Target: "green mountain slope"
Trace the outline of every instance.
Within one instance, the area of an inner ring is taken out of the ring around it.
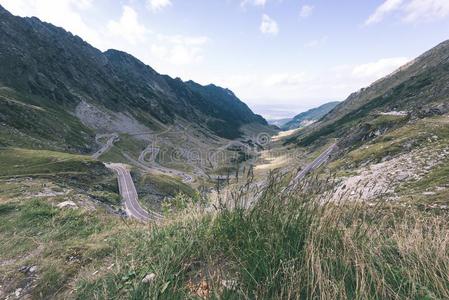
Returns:
[[[84,153],[89,153],[93,151],[94,133],[91,129],[83,125],[78,118],[68,112],[64,107],[52,105],[50,100],[37,96],[33,96],[25,95],[9,88],[0,87],[0,147],[20,147],[36,149],[51,149],[63,151],[74,151]]]
[[[261,117],[256,115],[232,93],[206,87],[161,75],[129,54],[115,50],[109,50],[103,53],[77,37],[62,29],[34,18],[24,18],[16,17],[0,7],[0,74],[0,83],[3,98],[7,98],[1,105],[15,105],[2,111],[0,118],[7,126],[38,139],[43,144],[49,145],[67,137],[67,141],[59,143],[82,152],[90,151],[93,131],[108,132],[122,130],[128,133],[139,131],[156,131],[164,126],[173,124],[179,120],[199,126],[212,133],[225,138],[235,138],[241,135],[240,126],[254,122],[265,126],[267,122]],[[11,104],[14,99],[27,105],[33,105],[43,109],[39,111],[31,111],[26,106]],[[38,119],[39,124],[21,124],[20,115],[24,116],[26,120]],[[6,89],[15,95],[13,100],[5,93]],[[73,137],[72,132],[82,132],[81,136]],[[55,124],[64,124],[65,129],[56,128]],[[109,122],[118,119],[123,123]],[[52,116],[48,116],[44,111],[51,112]],[[229,119],[230,112],[235,116]],[[116,123],[114,127],[108,123]]]
[[[336,101],[330,102],[304,112],[297,115],[290,121],[280,127],[284,130],[289,130],[298,128],[306,126],[319,120],[337,106],[341,102]]]
[[[449,40],[437,46],[401,68],[392,74],[376,82],[370,86],[350,95],[346,100],[337,106],[318,123],[314,124],[306,131],[290,140],[305,146],[330,138],[339,138],[342,145],[349,146],[368,139],[374,137],[379,130],[383,132],[387,130],[404,124],[407,120],[411,120],[443,114],[449,111]],[[381,120],[374,121],[384,115],[402,115],[407,116],[406,121],[385,123]]]

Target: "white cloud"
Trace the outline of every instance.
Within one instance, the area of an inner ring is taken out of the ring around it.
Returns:
[[[264,84],[268,86],[285,86],[283,87],[291,86],[295,86],[301,84],[305,81],[306,77],[306,73],[297,73],[293,74],[289,73],[280,73],[278,74],[274,74],[270,75],[264,80]]]
[[[413,0],[404,7],[404,13],[403,20],[406,22],[425,21],[429,21],[444,18],[449,16],[449,0]]]
[[[365,25],[369,25],[381,22],[389,13],[398,12],[402,21],[407,22],[412,22],[431,21],[441,19],[449,16],[449,0],[387,0],[382,4],[381,4],[369,18],[365,21]]]
[[[375,11],[365,22],[366,25],[368,25],[376,23],[381,22],[385,16],[393,11],[397,10],[403,2],[403,0],[386,0],[385,2],[378,7]]]
[[[80,13],[80,11],[88,9],[92,6],[93,0],[60,0],[56,1],[52,0],[0,0],[0,4],[12,13],[16,15],[29,17],[34,16],[58,26],[62,27],[74,34],[78,35],[85,39],[90,43],[98,43],[100,38],[97,32],[92,29],[88,24],[86,24]]]
[[[78,8],[83,9],[87,9],[92,7],[93,1],[94,0],[79,0],[75,2],[75,4]]]
[[[260,6],[265,6],[265,5],[267,2],[267,0],[242,0],[241,2],[241,6],[243,7],[247,5]]]
[[[304,45],[307,48],[314,48],[322,46],[326,44],[328,39],[328,37],[326,36],[324,36],[318,39],[312,40],[308,42]]]
[[[243,91],[244,97],[251,97],[262,95],[260,94],[266,95],[274,92],[275,93],[279,92],[281,94],[286,90],[293,90],[309,82],[310,74],[303,72],[297,73],[293,73],[283,72],[285,73],[259,74],[236,74],[228,76],[224,78],[215,78],[213,82],[220,84],[225,87],[229,87],[235,90]],[[283,98],[278,93],[278,98]],[[246,94],[245,91],[249,91]]]
[[[167,7],[172,6],[172,4],[171,0],[148,0],[148,7],[153,11],[158,11],[162,10]]]
[[[175,45],[171,50],[170,54],[169,59],[172,64],[178,65],[182,65],[189,64],[202,61],[203,58],[201,54],[201,50],[200,48],[185,46],[187,45]]]
[[[301,8],[300,12],[300,16],[301,18],[305,18],[309,17],[312,13],[314,9],[314,7],[310,5],[303,5]]]
[[[94,0],[0,0],[0,4],[13,13],[22,16],[36,16],[45,21],[60,26],[85,39],[94,46],[104,50],[111,48],[123,50],[143,60],[148,64],[159,67],[163,65],[165,69],[169,69],[173,66],[192,64],[203,61],[204,49],[209,40],[206,36],[167,35],[154,33],[142,23],[135,9],[128,5],[122,6],[122,13],[116,20],[112,20],[105,24],[92,27],[85,23],[82,17],[82,11],[90,8],[95,4]],[[173,74],[177,74],[181,71],[176,68]]]
[[[262,22],[260,26],[260,31],[265,34],[277,35],[279,32],[279,27],[276,21],[268,16],[269,15],[264,14],[262,17]]]
[[[242,74],[232,74],[218,78],[207,78],[207,81],[211,81],[236,91],[241,99],[253,103],[270,105],[277,104],[291,104],[307,103],[312,106],[318,102],[316,101],[344,100],[349,94],[369,85],[394,71],[409,61],[406,57],[395,57],[393,58],[385,58],[357,65],[343,65],[331,67],[319,70],[312,70],[300,72],[294,72],[274,73],[259,71],[258,73]],[[273,103],[273,99],[276,99],[276,103]]]
[[[171,36],[163,35],[158,35],[158,40],[169,42],[173,44],[182,44],[195,46],[199,46],[203,45],[209,41],[208,37],[202,36],[192,37],[188,36],[176,35]]]
[[[204,36],[193,36],[156,34],[139,22],[137,12],[129,6],[124,5],[123,12],[119,20],[115,21],[110,21],[107,27],[109,34],[114,37],[113,43],[108,43],[115,47],[120,43],[120,48],[138,57],[142,58],[151,65],[157,62],[158,64],[181,65],[186,65],[201,62],[203,58],[204,47],[210,39]]]
[[[403,65],[407,63],[409,59],[405,57],[398,57],[396,58],[389,58],[379,59],[378,61],[365,64],[358,65],[353,68],[352,73],[355,77],[368,78],[375,78],[377,79],[389,74]]]
[[[209,40],[208,38],[203,36],[195,37],[176,35],[174,36],[158,35],[156,44],[152,45],[151,52],[157,58],[168,62],[175,65],[184,65],[201,62],[203,58],[203,49],[205,45]]]
[[[128,41],[130,43],[135,44],[144,42],[146,37],[145,36],[150,31],[146,29],[145,26],[139,23],[137,12],[129,6],[122,6],[122,15],[118,21],[110,21],[107,27],[110,34],[121,37]]]

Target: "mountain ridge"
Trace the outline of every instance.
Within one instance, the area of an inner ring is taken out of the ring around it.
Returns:
[[[318,122],[309,127],[305,131],[289,140],[304,146],[330,138],[343,138],[342,144],[350,145],[357,141],[359,142],[373,135],[379,128],[371,126],[370,121],[376,119],[379,114],[397,111],[402,111],[409,115],[411,119],[421,118],[426,116],[439,115],[449,112],[449,84],[449,40],[441,43],[385,77],[378,80],[369,86],[351,94],[347,99],[338,105]]]
[[[337,101],[333,101],[321,105],[317,107],[310,109],[295,116],[288,122],[284,124],[281,128],[284,130],[289,130],[298,128],[306,126],[319,120],[337,106],[341,102]],[[310,123],[305,125],[300,124],[305,121]]]
[[[153,131],[159,130],[162,125],[169,126],[181,119],[207,130],[221,137],[229,139],[237,138],[243,135],[239,127],[252,122],[267,126],[266,120],[255,114],[239,99],[232,93],[225,93],[226,89],[216,88],[211,91],[210,88],[192,84],[157,73],[154,69],[127,53],[113,49],[102,52],[75,35],[59,27],[41,21],[37,18],[23,18],[14,16],[0,6],[0,33],[3,37],[0,43],[0,62],[3,66],[0,72],[0,85],[13,90],[25,103],[53,109],[60,109],[72,116],[80,104],[87,103],[113,116],[118,113],[126,113],[128,117]],[[2,121],[14,127],[11,123],[13,118],[11,108],[3,112]],[[226,110],[217,100],[227,101]],[[85,143],[92,143],[92,137],[85,139]],[[25,131],[31,131],[28,125]]]

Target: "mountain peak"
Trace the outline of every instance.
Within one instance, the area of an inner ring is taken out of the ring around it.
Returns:
[[[130,63],[138,65],[144,65],[148,68],[150,66],[146,65],[141,61],[137,58],[130,54],[126,52],[114,49],[109,49],[103,53],[107,58],[113,60],[120,61],[124,63]]]
[[[169,125],[180,119],[207,129],[212,133],[225,138],[235,138],[241,135],[240,126],[254,122],[263,124],[264,120],[255,114],[243,103],[238,99],[220,91],[211,91],[206,87],[189,85],[181,80],[162,75],[135,57],[123,51],[112,49],[102,52],[63,29],[41,21],[36,18],[6,17],[0,21],[0,66],[0,81],[2,85],[23,93],[28,96],[38,95],[42,101],[36,105],[63,106],[72,113],[78,109],[80,104],[85,103],[117,113],[122,113],[135,117],[135,121],[150,127],[158,123]]]

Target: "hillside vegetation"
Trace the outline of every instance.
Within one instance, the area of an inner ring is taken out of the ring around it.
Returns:
[[[62,29],[33,18],[16,18],[0,7],[0,233],[0,299],[373,299],[449,299],[449,103],[449,42],[444,42],[394,73],[353,95],[324,114],[322,108],[309,112],[316,123],[269,138],[276,130],[269,127],[230,91],[213,85],[203,86],[162,75],[130,55],[116,50],[101,52]],[[141,205],[165,216],[149,223],[137,222],[128,209],[136,201],[123,202],[122,197],[134,197],[133,182]],[[116,175],[93,156],[109,162],[129,161],[131,178],[118,187]]]
[[[291,120],[281,126],[282,130],[289,130],[304,127],[309,125],[319,120],[337,106],[339,104],[338,100],[333,102],[330,102],[304,112],[297,115]]]
[[[439,299],[449,297],[448,266],[448,242],[446,232],[449,224],[444,216],[432,215],[412,209],[405,211],[381,202],[376,207],[350,203],[337,206],[331,203],[318,205],[319,195],[327,189],[325,181],[313,184],[303,190],[288,194],[280,192],[283,186],[272,180],[258,203],[250,210],[221,208],[216,214],[206,214],[190,206],[188,215],[179,213],[173,221],[148,226],[121,220],[99,209],[59,210],[44,199],[18,199],[3,201],[0,205],[2,241],[1,268],[6,293],[13,293],[20,287],[23,294],[30,293],[38,298],[106,298],[133,299],[150,298],[169,299],[222,298],[228,299],[251,298],[387,299]],[[15,271],[24,266],[36,266],[36,270],[23,269],[23,273]],[[150,281],[141,281],[151,272],[155,277]],[[241,195],[228,201],[238,200]]]
[[[344,147],[353,146],[372,137],[379,127],[371,122],[381,114],[403,113],[413,119],[442,115],[449,112],[449,84],[449,40],[435,47],[392,74],[376,82],[370,86],[351,95],[343,102],[337,106],[318,123],[310,127],[305,131],[290,140],[301,146],[308,146],[330,138],[341,138],[340,144]],[[396,126],[385,126],[383,131]]]
[[[75,117],[69,113],[63,108],[52,105],[51,101],[45,99],[38,96],[27,96],[10,88],[2,87],[0,83],[0,147],[20,147],[38,149],[50,149],[62,151],[91,152],[94,140],[94,135],[93,131],[85,126]]]
[[[0,93],[0,105],[7,107],[0,116],[0,121],[22,134],[29,134],[42,143],[56,142],[55,132],[60,137],[70,138],[65,145],[72,146],[74,142],[79,152],[89,147],[83,143],[92,142],[91,132],[110,133],[115,132],[133,134],[145,132],[152,133],[174,124],[182,120],[202,128],[213,134],[226,138],[239,138],[242,134],[240,127],[247,124],[254,123],[267,127],[266,121],[254,113],[230,91],[216,86],[202,86],[193,82],[184,82],[178,78],[174,79],[158,73],[153,69],[127,53],[112,49],[102,52],[63,29],[41,21],[36,18],[23,18],[13,16],[0,5],[0,34],[2,38],[0,42],[0,88],[10,90],[19,95],[18,99],[6,96],[7,100]],[[63,131],[53,124],[57,121],[64,125]],[[36,120],[36,129],[30,128],[32,120]]]

